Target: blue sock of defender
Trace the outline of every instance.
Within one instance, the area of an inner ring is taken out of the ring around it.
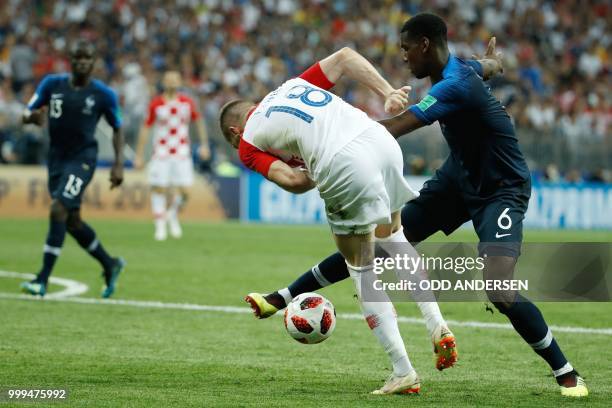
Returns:
[[[341,254],[336,252],[319,263],[303,274],[290,285],[287,288],[281,289],[279,291],[269,295],[268,301],[276,306],[280,306],[284,307],[296,296],[303,293],[314,291],[350,277],[345,261]],[[274,299],[275,295],[282,297],[284,304],[276,302],[280,299]]]
[[[45,244],[43,248],[43,265],[37,276],[36,280],[45,284],[46,285],[51,274],[56,261],[61,252],[66,232],[66,223],[63,221],[57,221],[51,220]]]
[[[524,297],[518,294],[513,305],[503,312],[509,319],[514,328],[521,336],[534,350],[539,355],[549,364],[554,373],[555,377],[571,372],[574,369],[565,357],[547,325],[540,311],[534,304]]]
[[[114,263],[114,259],[109,255],[96,237],[95,231],[90,226],[84,222],[81,222],[79,228],[70,228],[68,231],[83,249],[87,250],[90,255],[100,262],[105,271],[110,270]]]

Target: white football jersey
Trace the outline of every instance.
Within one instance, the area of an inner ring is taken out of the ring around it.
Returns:
[[[271,154],[292,165],[304,164],[315,180],[327,167],[335,155],[352,140],[370,128],[376,126],[376,122],[371,119],[362,111],[347,103],[341,98],[301,78],[294,78],[286,82],[265,97],[249,117],[243,135],[243,140],[263,151]]]

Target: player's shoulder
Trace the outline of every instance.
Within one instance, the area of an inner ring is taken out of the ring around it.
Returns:
[[[294,77],[287,80],[282,84],[280,85],[278,89],[283,89],[288,87],[292,87],[300,85],[306,86],[307,85],[312,86],[312,84],[306,80],[302,78],[298,77]]]
[[[177,95],[177,99],[181,102],[184,102],[192,104],[194,103],[194,99],[189,95],[185,93],[181,92],[180,91]]]
[[[117,98],[117,95],[115,91],[107,84],[101,80],[99,79],[92,79],[91,84],[92,82],[92,87],[100,92],[106,96],[115,99]]]
[[[443,74],[444,78],[453,79],[463,79],[474,76],[478,77],[478,75],[471,65],[464,59],[451,54],[449,57],[449,61],[447,65],[444,70]]]
[[[161,106],[165,104],[165,101],[162,95],[160,94],[158,94],[151,98],[150,102],[149,103],[151,107]]]
[[[482,81],[473,68],[462,59],[451,55],[448,63],[443,72],[443,79],[433,85],[431,91],[435,94],[455,98],[469,94],[473,87],[483,83]]]
[[[70,74],[66,73],[51,73],[53,74],[48,74],[46,75],[42,78],[41,83],[47,86],[54,86],[68,81]]]

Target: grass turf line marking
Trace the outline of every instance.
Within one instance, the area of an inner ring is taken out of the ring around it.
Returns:
[[[50,293],[46,295],[46,299],[58,299],[80,295],[88,291],[89,287],[85,284],[74,280],[56,277],[49,277],[49,283],[59,285],[64,287],[64,289],[58,292]],[[34,279],[36,277],[34,274],[13,272],[0,270],[0,277],[30,280]]]
[[[149,301],[118,299],[107,299],[63,296],[58,298],[57,294],[66,293],[67,289],[63,291],[48,295],[43,298],[28,295],[13,293],[0,293],[0,299],[7,299],[37,301],[51,301],[84,304],[125,306],[141,308],[151,308],[177,310],[249,314],[253,311],[248,307],[203,305],[186,303],[171,303],[156,301]],[[450,327],[470,327],[475,328],[513,330],[511,324],[484,322],[446,320]],[[593,328],[551,325],[550,329],[554,332],[612,335],[612,328]],[[22,278],[30,279],[35,275],[0,271],[0,277]],[[398,316],[398,322],[409,324],[424,324],[424,319]],[[363,320],[363,315],[354,313],[341,313],[336,316],[341,319],[352,320]],[[87,287],[88,286],[73,280],[51,277],[64,283],[52,282],[65,285],[69,282]],[[282,316],[279,312],[276,316]]]

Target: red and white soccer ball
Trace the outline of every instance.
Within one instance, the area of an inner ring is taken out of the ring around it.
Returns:
[[[291,301],[285,310],[284,321],[287,331],[295,340],[305,344],[313,344],[322,342],[330,336],[334,330],[336,323],[336,316],[334,307],[332,303],[324,297],[316,293],[305,293],[298,296]]]

